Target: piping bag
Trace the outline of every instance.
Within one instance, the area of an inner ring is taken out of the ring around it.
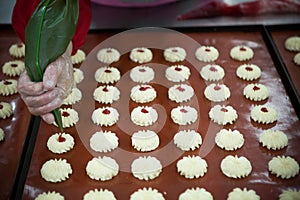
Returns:
[[[79,4],[78,0],[41,0],[41,1],[32,15],[26,27],[25,32],[25,69],[32,82],[38,82],[42,81],[44,72],[48,65],[54,61],[65,52],[76,30],[79,12]],[[59,108],[52,111],[55,118],[55,121],[61,131],[63,131],[62,117]]]

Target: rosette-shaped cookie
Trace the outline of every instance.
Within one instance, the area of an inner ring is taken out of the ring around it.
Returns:
[[[210,64],[203,66],[200,71],[200,74],[203,79],[207,81],[217,81],[222,80],[225,75],[224,69],[220,66],[215,64]]]
[[[0,95],[7,96],[12,95],[18,93],[17,84],[17,80],[11,79],[8,79],[0,81]]]
[[[179,106],[177,107],[172,109],[171,112],[171,117],[174,123],[181,125],[188,125],[193,123],[197,120],[198,116],[197,110],[195,108],[188,106]]]
[[[205,88],[204,93],[205,97],[209,100],[213,102],[221,102],[227,100],[230,96],[231,94],[229,88],[224,84],[218,84],[212,83]]]
[[[117,62],[119,60],[120,56],[120,54],[118,50],[113,48],[102,48],[104,49],[100,49],[97,53],[97,57],[98,61],[99,61],[106,64],[110,64],[114,62]]]
[[[169,67],[168,67],[165,72],[165,76],[169,81],[176,82],[182,82],[188,80],[191,74],[190,70],[187,66],[181,65],[173,65]]]
[[[0,117],[1,119],[5,119],[9,117],[13,114],[13,112],[11,104],[2,101],[1,103],[0,101]]]
[[[139,83],[148,83],[154,79],[155,74],[154,70],[150,67],[145,65],[140,65],[142,66],[137,66],[131,69],[130,73],[130,77],[132,81]]]
[[[277,121],[277,111],[273,108],[269,106],[262,105],[258,105],[254,107],[251,112],[251,119],[256,122],[263,124],[269,124],[274,122]]]
[[[251,163],[250,162],[246,157],[242,156],[240,157],[236,156],[228,155],[221,161],[221,170],[225,176],[232,178],[242,178],[246,177],[251,173],[252,169]]]
[[[285,42],[285,48],[290,51],[294,51],[299,52],[300,50],[300,37],[298,36],[290,36],[292,37],[288,37]]]
[[[60,193],[53,191],[52,192],[50,191],[46,192],[44,192],[38,195],[35,199],[36,200],[55,200],[53,199],[58,200],[63,200],[65,199],[64,196],[63,197]]]
[[[3,75],[4,74],[10,76],[19,76],[25,69],[25,65],[23,61],[19,60],[13,60],[15,61],[10,61],[5,63],[2,68]]]
[[[255,191],[250,189],[249,191],[247,188],[239,189],[241,188],[234,188],[228,195],[228,196],[227,200],[260,200],[260,196],[256,194],[256,192]]]
[[[130,98],[135,102],[140,103],[145,103],[153,101],[156,98],[157,94],[155,89],[150,85],[136,85],[138,86],[134,86],[131,90]]]
[[[268,166],[269,171],[277,177],[279,177],[283,179],[288,179],[296,176],[299,172],[299,165],[297,161],[293,158],[289,156],[277,156],[275,157],[274,157],[269,161]]]
[[[238,116],[236,111],[233,107],[228,105],[229,106],[221,105],[215,105],[214,108],[213,106],[209,112],[209,116],[212,121],[220,125],[232,124],[237,120]]]
[[[85,52],[82,50],[80,49],[79,48],[75,54],[71,56],[71,60],[72,64],[77,64],[81,63],[85,60],[86,56]]]
[[[243,80],[250,81],[256,80],[256,79],[260,78],[261,74],[261,70],[257,65],[253,64],[243,64],[239,66],[236,71],[237,76]]]
[[[116,82],[120,80],[121,74],[120,76],[120,72],[116,67],[112,67],[106,66],[108,67],[100,67],[95,73],[95,79],[98,83],[105,84],[111,84]]]
[[[72,174],[72,170],[71,166],[67,161],[66,159],[50,159],[43,164],[41,169],[40,172],[43,179],[49,182],[54,182],[52,183],[60,182],[64,181],[68,179],[70,174]]]
[[[269,149],[276,150],[281,149],[287,146],[288,144],[288,139],[285,133],[281,131],[275,130],[264,130],[259,136],[259,141],[262,145],[263,146]]]
[[[106,189],[102,189],[102,187],[99,191],[98,189],[91,190],[84,195],[83,200],[97,200],[95,199],[104,200],[116,200],[116,199],[113,192]]]
[[[163,54],[166,61],[173,62],[179,62],[184,61],[184,60],[186,57],[186,53],[185,49],[184,49],[180,47],[168,47],[170,48],[165,49]]]
[[[222,129],[217,133],[215,138],[215,142],[217,145],[219,147],[228,151],[232,151],[242,147],[244,143],[244,138],[242,134],[237,130],[233,130],[229,129],[230,130]]]
[[[131,193],[130,200],[143,200],[141,199],[146,200],[144,199],[151,200],[165,200],[165,198],[164,198],[162,193],[161,193],[157,190],[156,189],[152,189],[150,186],[149,188],[145,188],[139,189],[132,194]]]
[[[10,55],[16,58],[21,58],[25,56],[25,44],[23,43],[18,43],[11,45],[9,49],[9,51]]]
[[[212,62],[218,59],[219,55],[219,53],[217,49],[215,47],[211,46],[202,46],[198,48],[195,53],[196,58],[200,61],[207,62]]]
[[[178,84],[169,88],[168,92],[168,96],[170,100],[177,102],[175,103],[180,103],[189,101],[194,95],[194,89],[190,86],[186,84]]]
[[[193,130],[183,130],[178,132],[174,135],[174,136],[173,140],[175,145],[182,150],[185,151],[196,150],[194,149],[199,148],[202,143],[202,139],[201,135],[197,132]]]
[[[249,47],[244,45],[240,45],[233,47],[230,51],[230,57],[235,60],[241,61],[245,61],[249,60],[253,58],[254,54],[253,50]]]
[[[75,145],[74,139],[70,134],[66,133],[56,133],[49,137],[49,138],[47,142],[47,147],[51,152],[59,154],[67,152],[74,148],[74,143]]]
[[[141,126],[149,126],[153,124],[157,121],[158,117],[158,113],[157,112],[153,107],[143,106],[139,106],[135,108],[134,108],[131,113],[131,121],[135,124]]]
[[[109,152],[113,150],[118,147],[119,144],[118,141],[119,140],[115,133],[114,133],[110,131],[98,131],[91,136],[90,141],[90,146],[94,151],[99,152]]]
[[[159,138],[157,134],[153,131],[149,130],[140,130],[140,131],[133,133],[132,137],[131,138],[131,143],[134,148],[139,151],[145,152],[154,150],[155,149],[159,146]]]
[[[87,163],[86,170],[87,174],[90,178],[95,180],[106,181],[111,179],[117,175],[119,171],[119,166],[117,162],[112,158],[110,157],[105,156],[101,157],[95,157]]]
[[[200,177],[204,176],[207,171],[207,163],[205,160],[198,156],[193,155],[191,156],[189,155],[184,157],[177,162],[177,169],[178,173],[188,179],[200,178]]]
[[[100,103],[109,104],[113,103],[115,101],[119,100],[120,96],[120,92],[118,88],[114,86],[104,85],[106,86],[100,86],[94,90],[93,97],[94,95],[94,99]]]
[[[119,119],[119,115],[118,111],[114,108],[110,107],[102,107],[104,108],[99,108],[93,111],[92,117],[92,121],[96,124],[102,126],[111,126],[115,124]]]
[[[207,189],[196,187],[198,188],[195,188],[187,189],[185,192],[181,193],[178,200],[213,200],[213,197],[211,193],[206,190]]]
[[[134,160],[131,165],[131,170],[134,177],[140,180],[146,180],[146,181],[154,179],[158,177],[162,171],[162,166],[160,162],[157,158],[150,156],[143,156]]]
[[[152,51],[150,49],[143,47],[139,47],[132,49],[129,56],[132,61],[137,63],[142,64],[148,62],[150,62],[152,60],[153,54],[152,56]]]
[[[74,87],[69,95],[63,100],[63,104],[66,105],[72,105],[77,103],[81,100],[82,96],[82,94],[80,90],[78,88]]]
[[[269,97],[269,93],[267,87],[262,84],[257,83],[255,84],[249,84],[244,88],[243,93],[246,98],[250,100],[257,101],[261,101],[267,99]]]

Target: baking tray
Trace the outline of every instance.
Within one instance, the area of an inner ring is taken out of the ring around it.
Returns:
[[[294,188],[299,189],[300,176],[285,180],[276,177],[268,172],[268,162],[273,156],[282,155],[293,156],[299,163],[300,159],[299,143],[300,139],[300,123],[281,79],[277,70],[279,63],[273,61],[269,38],[262,26],[241,27],[195,28],[178,30],[184,33],[183,39],[179,39],[177,33],[168,32],[162,36],[160,31],[155,29],[145,29],[137,33],[131,33],[117,37],[108,38],[116,35],[120,31],[95,31],[88,34],[86,43],[83,48],[89,54],[86,61],[79,67],[84,71],[85,80],[77,85],[83,94],[83,99],[72,107],[79,112],[79,123],[74,127],[64,129],[75,138],[75,148],[69,152],[61,155],[52,154],[46,147],[47,139],[59,129],[43,122],[35,129],[33,135],[37,134],[36,142],[31,147],[33,151],[25,181],[23,190],[17,191],[19,198],[32,199],[42,192],[51,191],[60,192],[67,199],[82,199],[84,194],[95,188],[103,188],[113,191],[117,199],[129,199],[130,195],[139,188],[148,187],[156,188],[164,195],[165,199],[177,199],[180,193],[191,187],[202,187],[211,192],[215,199],[226,199],[228,193],[236,187],[254,189],[262,199],[276,199],[283,189]],[[135,130],[144,129],[133,125],[130,121],[129,112],[136,106],[140,105],[128,100],[131,87],[135,85],[128,76],[128,70],[137,65],[129,60],[128,56],[131,49],[140,46],[150,47],[154,54],[152,63],[157,76],[151,84],[158,92],[158,96],[153,102],[146,104],[156,106],[159,116],[159,121],[148,129],[157,131],[160,138],[160,146],[154,152],[146,153],[139,153],[130,146],[130,136]],[[170,111],[179,104],[167,100],[167,88],[174,84],[167,81],[164,77],[164,69],[171,64],[163,60],[162,49],[154,47],[159,43],[160,47],[181,46],[187,50],[188,57],[182,64],[189,66],[192,74],[188,82],[193,86],[196,95],[190,101],[182,105],[193,105],[199,112],[199,117],[195,124],[182,127],[174,124],[170,118]],[[220,52],[220,57],[215,63],[220,64],[225,70],[226,75],[222,82],[226,84],[231,90],[231,97],[225,104],[230,104],[237,110],[239,118],[233,125],[219,126],[210,122],[208,115],[209,110],[214,104],[204,98],[203,92],[207,84],[199,75],[199,69],[207,63],[197,61],[194,57],[194,51],[201,45],[214,45]],[[118,124],[107,128],[94,125],[91,120],[91,115],[94,109],[103,105],[97,103],[92,99],[93,92],[97,85],[94,76],[95,71],[102,66],[96,59],[96,54],[99,49],[105,47],[113,47],[119,49],[122,54],[121,59],[113,65],[119,68],[123,79],[115,85],[121,90],[121,99],[111,105],[119,110],[120,118]],[[253,48],[255,55],[251,61],[262,68],[262,77],[255,82],[263,83],[268,87],[270,96],[267,100],[257,103],[245,99],[242,94],[242,90],[248,82],[238,79],[235,74],[236,69],[241,63],[230,59],[229,51],[234,45],[245,44]],[[111,180],[103,182],[92,180],[86,175],[85,168],[89,160],[96,156],[105,156],[116,158],[120,168],[119,174]],[[134,178],[130,172],[131,162],[136,158],[145,155],[156,156],[161,162],[164,167],[160,177],[150,181],[141,181]],[[69,179],[61,183],[50,183],[43,180],[40,174],[41,165],[49,159],[64,158],[71,164],[73,172]],[[184,178],[176,172],[176,162],[185,155],[200,155],[208,162],[208,171],[202,178],[190,180]],[[246,156],[250,161],[253,169],[249,177],[241,179],[231,179],[224,176],[220,169],[221,160],[228,155]],[[220,128],[237,129],[244,135],[245,143],[241,149],[231,152],[227,152],[218,148],[214,143],[214,137]],[[89,139],[94,132],[101,130],[110,130],[116,133],[119,138],[119,147],[111,152],[102,154],[93,152],[89,146]],[[188,152],[182,152],[174,145],[172,140],[175,133],[183,129],[194,129],[201,133],[203,143],[199,149]],[[258,137],[263,130],[272,128],[284,131],[287,135],[289,140],[288,146],[282,150],[274,151],[268,150],[259,144]],[[269,125],[260,125],[250,120],[250,112],[255,104],[266,104],[274,107],[278,113],[278,121]],[[184,36],[192,37],[192,42]]]
[[[300,24],[295,24],[293,25],[280,25],[266,26],[266,31],[270,38],[273,42],[274,50],[278,56],[274,58],[277,62],[281,63],[282,68],[280,69],[283,75],[284,73],[283,79],[287,78],[286,85],[289,89],[288,92],[290,96],[296,111],[297,111],[298,117],[300,116],[300,79],[299,81],[300,68],[293,62],[293,58],[297,52],[292,52],[285,49],[285,40],[292,36],[300,36]]]
[[[5,131],[5,137],[4,141],[0,142],[0,172],[1,176],[0,183],[0,199],[8,199],[11,197],[13,188],[15,182],[18,182],[18,178],[19,174],[18,172],[19,168],[22,168],[23,160],[25,159],[25,155],[23,153],[23,149],[26,149],[27,145],[27,137],[30,127],[31,122],[32,124],[31,116],[26,107],[21,99],[19,94],[8,96],[0,96],[0,101],[5,101],[11,103],[13,110],[13,115],[9,118],[0,120],[0,127]],[[12,29],[8,26],[1,26],[0,39],[0,66],[3,66],[4,63],[15,59],[9,55],[9,47],[14,44],[20,41]],[[0,78],[2,80],[7,79],[12,77],[4,75],[1,67]]]

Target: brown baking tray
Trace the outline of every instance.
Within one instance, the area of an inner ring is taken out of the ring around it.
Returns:
[[[284,70],[287,72],[282,74],[286,74],[287,76],[282,78],[288,78],[287,82],[291,82],[286,84],[290,84],[289,90],[291,90],[287,92],[293,92],[294,94],[291,93],[291,99],[295,108],[297,112],[298,116],[300,116],[299,111],[300,113],[300,82],[299,77],[300,71],[300,67],[296,65],[293,61],[294,56],[299,52],[294,52],[288,51],[285,47],[285,40],[292,36],[300,36],[300,30],[299,28],[300,24],[295,24],[293,25],[280,25],[266,26],[267,33],[269,34],[275,48],[274,49],[276,52],[278,56],[275,58],[278,62],[282,63],[282,69],[280,70]]]
[[[0,199],[9,199],[12,194],[13,187],[15,180],[17,181],[18,174],[17,172],[19,167],[22,168],[22,164],[24,157],[22,154],[24,148],[26,148],[28,128],[30,127],[31,120],[31,116],[23,102],[18,94],[9,96],[0,96],[0,101],[5,101],[10,103],[13,107],[13,115],[6,119],[0,119],[0,127],[5,131],[5,137],[4,141],[0,142],[0,172],[1,176],[0,183]],[[18,38],[11,28],[1,26],[0,39],[0,66],[3,66],[4,63],[15,59],[9,55],[9,47],[13,44],[20,42]],[[11,77],[4,75],[1,67],[0,76],[1,80],[7,79]]]
[[[192,187],[203,187],[211,193],[215,199],[226,199],[228,193],[236,187],[254,189],[262,199],[276,199],[282,190],[289,188],[299,189],[300,176],[285,180],[276,177],[268,172],[268,162],[273,156],[282,155],[291,156],[300,162],[299,144],[300,140],[300,123],[277,70],[277,64],[272,59],[267,41],[263,27],[259,26],[252,27],[225,27],[206,29],[196,28],[179,30],[186,36],[193,39],[193,43],[185,37],[178,37],[177,33],[160,31],[156,29],[149,29],[136,33],[128,33],[121,37],[108,38],[116,35],[120,31],[95,31],[88,34],[86,43],[83,48],[89,54],[86,60],[80,67],[84,72],[85,80],[77,85],[83,94],[83,99],[72,107],[79,112],[79,123],[74,127],[64,129],[75,138],[75,148],[69,152],[61,155],[52,154],[46,147],[47,139],[59,129],[43,122],[33,132],[38,135],[34,144],[28,172],[24,177],[24,189],[17,194],[24,199],[33,199],[40,193],[54,190],[64,195],[66,199],[82,199],[84,194],[95,188],[103,188],[113,191],[117,199],[129,199],[130,195],[139,188],[148,187],[156,188],[164,195],[165,199],[177,199],[179,194]],[[139,105],[129,100],[130,88],[136,84],[131,81],[127,72],[133,67],[139,65],[129,60],[129,52],[133,47],[144,46],[151,48],[154,55],[150,65],[155,71],[156,75],[154,80],[151,84],[158,92],[157,98],[152,102],[144,105],[152,105],[158,109],[159,120],[148,129],[157,131],[160,138],[160,145],[157,150],[149,153],[139,153],[131,147],[130,137],[134,131],[146,128],[136,127],[130,120],[129,114],[132,109]],[[181,104],[194,106],[199,112],[199,119],[192,125],[181,127],[173,123],[170,117],[170,110],[178,105],[167,98],[168,87],[174,84],[166,80],[164,76],[164,68],[172,64],[165,61],[162,54],[163,50],[154,46],[159,43],[159,47],[180,46],[187,50],[188,57],[182,64],[189,66],[191,70],[191,76],[188,82],[192,85],[195,91],[195,95],[190,102]],[[222,127],[210,122],[208,115],[209,110],[214,104],[204,98],[203,92],[207,84],[199,75],[199,69],[206,64],[195,59],[194,52],[201,45],[213,45],[220,51],[220,56],[215,63],[223,66],[226,74],[222,82],[226,84],[231,90],[231,97],[223,104],[231,104],[237,111],[239,116],[237,121],[233,124]],[[96,58],[97,51],[105,47],[113,47],[119,49],[122,55],[121,59],[112,65],[120,70],[122,78],[117,85],[121,92],[121,99],[112,105],[120,112],[120,120],[116,125],[107,128],[94,125],[91,120],[93,109],[104,106],[93,101],[93,91],[98,85],[94,79],[94,73],[101,65]],[[255,103],[244,98],[242,92],[248,82],[238,79],[235,74],[236,68],[243,63],[232,60],[229,56],[229,52],[232,47],[239,44],[249,45],[255,51],[255,56],[250,62],[259,65],[262,70],[262,76],[257,82],[265,84],[269,88],[270,97],[263,102]],[[86,175],[85,168],[89,160],[96,156],[105,156],[112,156],[118,163],[120,167],[119,174],[111,180],[103,182],[92,180]],[[145,155],[156,156],[161,162],[164,167],[159,177],[150,181],[141,181],[134,178],[130,172],[131,162],[136,158]],[[50,183],[43,180],[40,174],[40,170],[44,162],[56,158],[66,158],[71,165],[73,172],[69,179],[61,183]],[[208,171],[202,178],[190,180],[184,178],[176,172],[176,162],[185,155],[200,155],[208,162]],[[248,177],[241,179],[231,179],[223,175],[220,169],[221,160],[228,155],[246,156],[250,161],[253,169]],[[112,152],[102,154],[93,152],[89,146],[89,139],[94,132],[101,130],[110,130],[116,133],[119,138],[119,147]],[[214,144],[214,137],[220,128],[237,129],[244,135],[245,141],[244,145],[241,149],[231,152],[223,151]],[[194,129],[201,133],[203,143],[199,149],[188,152],[182,152],[174,145],[172,140],[175,133],[183,129]],[[289,143],[287,147],[278,151],[267,150],[258,143],[258,136],[263,130],[271,128],[284,131],[288,135]],[[269,125],[260,125],[250,120],[250,112],[255,104],[265,104],[274,107],[278,113],[278,121]]]

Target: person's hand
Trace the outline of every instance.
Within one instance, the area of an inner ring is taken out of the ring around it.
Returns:
[[[32,82],[25,71],[21,74],[18,83],[18,90],[23,100],[27,106],[30,112],[34,115],[40,115],[44,121],[50,124],[54,122],[54,115],[50,112],[56,108],[60,107],[63,101],[71,91],[74,83],[73,78],[73,68],[71,60],[72,44],[70,44],[67,49],[65,53],[52,63],[48,65],[44,73],[42,82]]]

